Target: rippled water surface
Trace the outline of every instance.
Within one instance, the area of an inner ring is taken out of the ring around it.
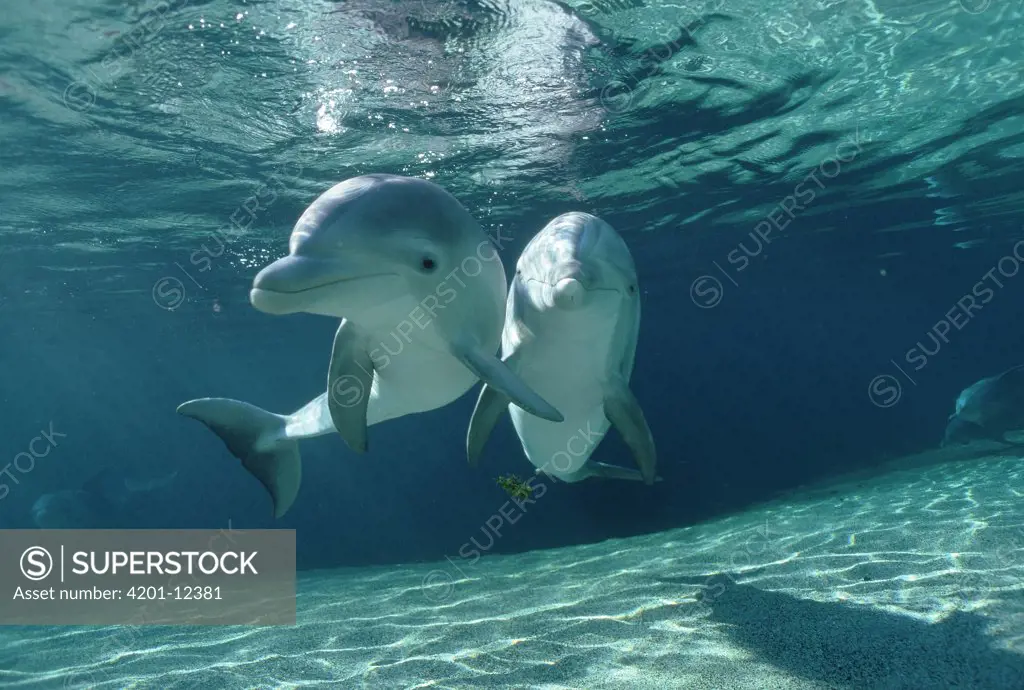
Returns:
[[[761,217],[821,165],[805,214],[818,218],[815,232],[940,231],[947,242],[986,241],[1003,229],[1018,201],[1019,185],[1010,183],[1021,157],[1021,6],[984,0],[891,2],[754,2],[727,0],[687,3],[410,0],[331,2],[206,2],[178,0],[126,9],[118,3],[13,3],[4,22],[0,84],[6,250],[44,251],[48,266],[93,268],[92,288],[148,291],[142,266],[122,260],[156,247],[188,246],[225,223],[258,183],[282,174],[280,199],[262,209],[232,249],[241,265],[259,264],[303,202],[328,182],[375,169],[431,177],[463,198],[492,223],[512,223],[521,209],[575,198],[584,207],[616,213],[625,232],[682,233],[690,243]],[[887,227],[868,213],[908,197],[934,198]],[[847,224],[839,210],[857,206],[859,222]]]

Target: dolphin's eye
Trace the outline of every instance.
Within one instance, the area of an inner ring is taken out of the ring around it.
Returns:
[[[628,290],[630,294],[634,294],[636,290],[635,285],[629,285]]]
[[[431,272],[436,268],[436,263],[433,258],[427,257],[423,257],[421,261],[421,266],[424,271]]]

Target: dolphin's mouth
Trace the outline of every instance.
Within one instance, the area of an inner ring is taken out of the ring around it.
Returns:
[[[345,282],[344,280],[339,280],[320,285],[293,291],[273,290],[254,288],[250,290],[250,302],[254,308],[265,313],[276,315],[281,315],[301,311],[305,305],[297,302],[296,298],[300,298],[304,295]]]
[[[339,279],[295,289],[272,289],[256,287],[251,289],[251,293],[286,295],[299,295],[324,288],[333,286],[348,282],[354,282],[364,278],[370,278],[388,274],[369,274],[365,275]]]
[[[599,287],[591,282],[586,275],[576,273],[559,278],[526,278],[523,282],[536,304],[567,311],[578,310],[590,305],[595,304],[595,300],[602,305],[610,305],[609,299],[618,298],[623,293],[612,287]]]
[[[337,262],[291,254],[275,261],[261,270],[253,280],[253,289],[268,292],[293,294],[315,289],[356,277],[352,268]]]
[[[393,273],[361,273],[342,263],[296,255],[289,255],[272,263],[259,272],[255,278],[250,293],[250,302],[257,310],[272,314],[286,314],[315,309],[325,301],[337,296],[334,288],[345,283],[357,283],[365,280],[397,275]]]
[[[250,290],[249,299],[253,307],[262,312],[273,315],[283,315],[304,312],[334,316],[344,316],[335,312],[336,308],[344,310],[344,306],[332,306],[333,302],[345,303],[351,301],[339,296],[341,286],[365,283],[370,287],[372,279],[391,278],[396,274],[367,274],[333,281],[289,291],[254,288]],[[367,292],[372,295],[374,290],[368,288]]]

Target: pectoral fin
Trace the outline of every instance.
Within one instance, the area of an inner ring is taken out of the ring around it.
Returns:
[[[644,482],[649,485],[654,484],[656,469],[656,450],[653,438],[638,402],[625,381],[620,378],[610,382],[605,394],[604,403],[604,414],[620,434],[630,449],[639,468]]]
[[[631,481],[646,481],[641,472],[636,470],[608,464],[591,461],[585,465],[583,470],[588,477],[611,479],[617,479]],[[656,476],[654,482],[663,481],[662,477]]]
[[[477,346],[458,346],[453,350],[456,357],[475,375],[490,387],[507,396],[513,404],[534,415],[553,422],[564,422],[564,416],[519,378],[506,364],[493,355],[487,354]]]
[[[481,390],[469,424],[466,441],[467,460],[471,467],[478,467],[479,458],[494,427],[510,402],[509,398],[488,385],[484,384]]]
[[[343,320],[335,336],[328,376],[328,408],[335,428],[350,448],[360,454],[367,450],[367,411],[373,379],[373,364],[362,339],[350,322]]]

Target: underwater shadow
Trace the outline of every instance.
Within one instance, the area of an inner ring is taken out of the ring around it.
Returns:
[[[888,690],[931,688],[1021,688],[1024,682],[1024,656],[993,648],[986,633],[987,619],[974,613],[956,612],[935,624],[854,604],[816,602],[739,583],[722,574],[711,583],[708,578],[657,578],[663,582],[705,586],[703,602],[710,610],[708,621],[725,624],[732,639],[760,659],[793,674],[821,683],[822,687]]]

